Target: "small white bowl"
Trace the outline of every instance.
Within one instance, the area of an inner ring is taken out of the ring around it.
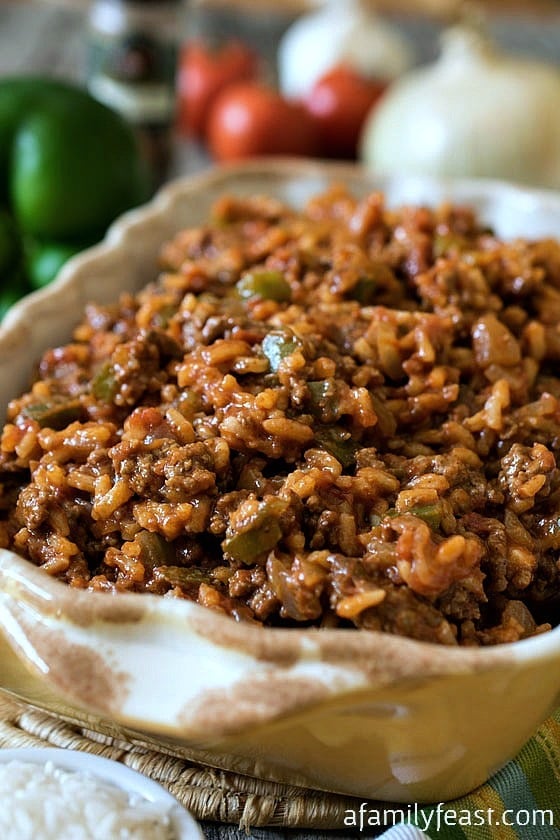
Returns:
[[[177,800],[160,785],[142,774],[116,761],[84,752],[59,748],[16,748],[0,750],[0,764],[16,761],[44,766],[47,762],[51,762],[55,767],[68,772],[77,772],[87,774],[98,780],[103,781],[129,794],[133,794],[155,804],[160,804],[169,816],[176,840],[203,840],[204,836],[198,824],[189,812],[182,807]]]

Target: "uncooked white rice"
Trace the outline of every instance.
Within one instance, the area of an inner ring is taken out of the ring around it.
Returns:
[[[0,765],[0,837],[4,840],[110,840],[176,840],[167,809],[160,804],[152,803],[137,795],[129,794],[115,786],[82,772],[71,772],[55,767],[51,761],[43,765],[18,761],[11,761]]]

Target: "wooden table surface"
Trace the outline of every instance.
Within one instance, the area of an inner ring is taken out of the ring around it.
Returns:
[[[85,58],[85,21],[83,11],[59,3],[33,3],[28,0],[0,0],[0,75],[22,74],[49,75],[77,80],[83,79]],[[502,15],[491,19],[490,28],[496,39],[509,49],[560,63],[560,1],[554,0],[556,11],[551,0],[546,0],[547,10],[555,19],[546,23],[534,16]],[[436,55],[440,26],[432,20],[405,15],[394,19],[414,44],[419,62],[430,60]],[[334,833],[283,831],[254,829],[250,835],[258,840],[337,840],[348,835],[342,832]],[[175,174],[188,174],[196,171],[209,162],[204,154],[194,146],[179,142],[173,168]],[[233,826],[221,826],[208,824],[203,827],[208,840],[244,840],[246,833]]]

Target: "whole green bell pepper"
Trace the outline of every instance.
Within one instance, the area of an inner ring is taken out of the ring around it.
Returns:
[[[51,254],[50,264],[55,268],[60,261],[52,258],[53,248],[61,255],[98,240],[116,216],[146,199],[150,193],[146,166],[140,155],[132,129],[115,113],[79,88],[57,81],[29,77],[0,79],[0,208],[11,215],[17,229],[16,242],[12,247],[25,258],[30,253],[36,262],[43,242]],[[2,239],[0,224],[0,293],[10,285],[10,277],[18,274],[1,255],[12,250]],[[35,276],[33,285],[41,285],[49,279],[44,260],[42,271]],[[30,242],[30,247],[20,245]]]
[[[65,263],[73,256],[94,243],[88,241],[78,242],[64,242],[58,241],[50,242],[27,239],[24,248],[24,260],[26,277],[32,289],[38,289],[48,285],[57,274]]]
[[[15,223],[7,211],[0,210],[0,320],[10,306],[18,300],[26,291],[26,284],[22,268],[22,244]]]

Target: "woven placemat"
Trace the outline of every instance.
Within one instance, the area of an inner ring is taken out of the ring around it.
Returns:
[[[357,799],[264,781],[199,765],[93,731],[61,720],[55,716],[3,697],[0,700],[0,748],[45,747],[60,747],[78,750],[116,760],[160,783],[199,820],[236,824],[243,828],[264,827],[339,829],[343,828],[345,810],[356,808]]]

